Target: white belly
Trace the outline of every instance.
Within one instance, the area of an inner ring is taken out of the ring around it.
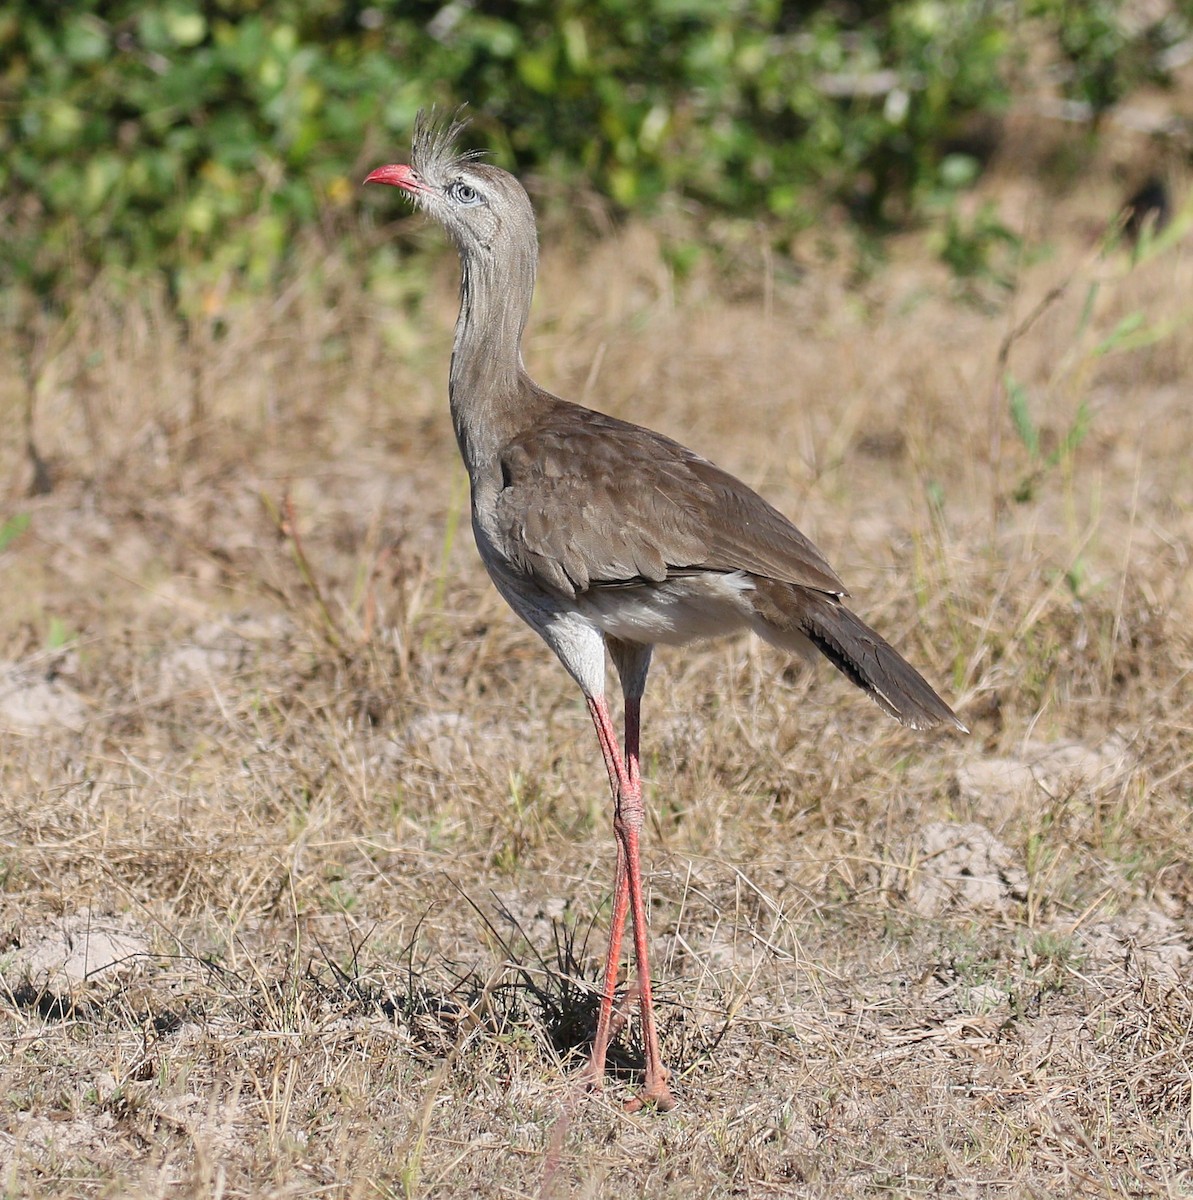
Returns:
[[[574,609],[608,635],[629,642],[648,644],[681,644],[691,640],[715,636],[750,626],[754,611],[746,594],[754,587],[746,575],[736,572],[729,574],[710,573],[672,579],[662,583],[623,587],[595,587],[575,598]]]

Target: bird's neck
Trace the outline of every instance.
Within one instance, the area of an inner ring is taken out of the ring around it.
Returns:
[[[526,373],[521,356],[521,340],[533,296],[537,253],[535,245],[498,265],[491,256],[462,255],[461,305],[456,327],[449,382],[451,412],[460,449],[470,476],[492,464],[503,446],[529,424],[534,415],[534,398],[539,392]]]

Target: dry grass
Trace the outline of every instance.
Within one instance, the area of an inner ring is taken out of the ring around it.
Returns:
[[[0,818],[2,997],[0,1177],[8,1194],[29,1196],[1180,1195],[1193,1186],[1190,753],[1193,436],[1188,410],[1193,265],[1187,240],[1131,270],[1123,252],[1095,261],[1090,233],[1114,207],[1111,185],[1096,180],[1061,203],[1009,175],[995,182],[1006,215],[1049,251],[1023,270],[1018,295],[991,309],[962,304],[913,238],[864,286],[801,246],[808,274],[792,280],[746,247],[729,296],[710,273],[676,285],[650,229],[629,228],[594,246],[549,246],[527,359],[557,391],[671,431],[760,487],[820,542],[869,617],[956,700],[973,737],[921,737],[898,729],[825,667],[811,673],[746,640],[661,655],[647,704],[648,858],[665,1049],[682,1107],[670,1116],[621,1114],[617,1093],[578,1101],[568,1080],[589,1031],[613,863],[603,771],[584,707],[558,665],[504,609],[475,560],[443,397],[455,274],[445,257],[420,314],[368,303],[326,262],[324,283],[237,313],[221,335],[188,350],[152,295],[117,306],[97,288],[57,344],[39,396],[39,436],[58,480],[52,495],[26,501],[19,445],[1,451],[11,510],[30,513],[31,527],[2,553]],[[1042,296],[1066,279],[1071,285],[1011,348],[1010,369],[1028,387],[1045,454],[1087,404],[1091,431],[1073,455],[1041,470],[1027,503],[1010,497],[1037,468],[1013,433],[996,380],[999,344]],[[1099,356],[1098,343],[1132,312],[1173,329],[1150,346]],[[632,1032],[617,1057],[629,1085],[637,1062]],[[1080,316],[1093,280],[1101,282],[1084,332]]]

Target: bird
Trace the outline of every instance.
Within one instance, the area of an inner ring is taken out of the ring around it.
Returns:
[[[470,119],[460,109],[442,116],[424,108],[414,120],[409,164],[380,165],[363,182],[394,186],[444,229],[458,251],[461,267],[460,303],[448,375],[449,410],[470,486],[472,526],[479,554],[495,587],[512,609],[548,644],[584,695],[609,777],[616,851],[610,929],[595,1033],[581,1079],[588,1091],[601,1091],[611,1036],[623,937],[628,914],[632,927],[644,1068],[642,1087],[624,1106],[668,1111],[676,1105],[669,1070],[663,1065],[653,1004],[640,850],[645,811],[640,763],[641,704],[654,649],[745,629],[784,651],[814,657],[818,651],[892,717],[915,729],[964,725],[922,676],[845,605],[846,588],[820,551],[791,521],[737,478],[661,433],[559,398],[533,381],[523,361],[522,344],[535,285],[538,250],[537,222],[527,191],[513,175],[458,145]],[[623,744],[620,748],[606,693],[607,658],[619,677],[624,703]]]

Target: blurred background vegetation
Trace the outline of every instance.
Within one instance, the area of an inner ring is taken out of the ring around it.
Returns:
[[[502,163],[553,185],[556,194],[597,193],[618,211],[647,211],[669,196],[696,212],[767,221],[780,235],[812,222],[828,203],[870,234],[929,220],[957,222],[947,200],[978,179],[988,148],[982,131],[1003,112],[1027,72],[1051,72],[1054,94],[1096,131],[1099,117],[1143,82],[1162,83],[1190,36],[1193,0],[1158,6],[1124,0],[865,0],[796,4],[772,0],[383,0],[138,0],[134,2],[11,0],[0,11],[0,231],[5,271],[3,321],[19,334],[46,312],[57,313],[101,272],[116,288],[160,280],[182,320],[212,312],[229,293],[274,287],[295,261],[295,246],[312,238],[348,254],[362,254],[359,181],[370,165],[403,155],[415,112],[423,105],[469,103],[476,118],[471,136]],[[973,251],[963,229],[941,251],[963,272]],[[987,215],[977,234],[994,240],[1006,233]]]

